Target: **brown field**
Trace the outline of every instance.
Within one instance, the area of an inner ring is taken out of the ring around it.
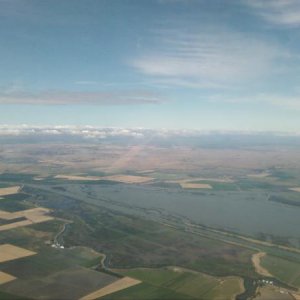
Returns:
[[[181,182],[180,185],[182,188],[187,189],[212,189],[212,186],[210,184],[198,183]]]
[[[273,277],[273,275],[267,270],[261,266],[260,262],[261,258],[262,258],[267,254],[264,252],[259,252],[252,255],[252,262],[254,266],[257,273],[264,276]]]
[[[92,300],[103,297],[103,296],[108,295],[113,293],[130,287],[138,284],[142,282],[138,280],[129,277],[125,277],[111,284],[107,285],[107,286],[85,296],[79,299],[82,300]]]
[[[71,180],[78,181],[94,181],[101,180],[101,177],[93,176],[85,176],[69,175],[58,175],[54,176],[54,178],[59,179]]]
[[[12,245],[8,244],[2,244],[4,245],[0,245],[0,262],[4,262],[33,255],[37,254],[36,253],[32,251]]]
[[[0,227],[0,231],[4,231],[13,229],[15,228],[27,226],[33,224],[31,221],[27,220],[22,220],[24,221],[20,221],[8,224],[2,225]]]
[[[0,188],[0,196],[3,196],[15,194],[19,192],[20,188],[20,186],[14,186],[12,187]]]
[[[223,183],[231,183],[236,182],[232,179],[228,178],[205,178],[202,177],[198,178],[192,178],[175,181],[171,181],[174,182],[183,183],[188,182],[203,181],[207,181]]]
[[[289,190],[297,192],[300,192],[300,187],[296,187],[294,188],[290,188]]]
[[[113,176],[109,176],[101,177],[101,179],[115,181],[125,183],[143,183],[148,182],[153,180],[153,178],[144,176],[125,175],[124,175],[111,175]]]
[[[124,183],[144,183],[153,180],[153,178],[143,176],[125,175],[121,175],[101,176],[103,177],[95,176],[87,176],[67,175],[57,175],[53,178],[60,179],[70,180],[87,181],[107,180],[114,181]]]
[[[0,271],[0,285],[11,281],[16,279],[17,278],[11,275]]]
[[[270,173],[266,172],[261,172],[263,173],[251,174],[246,175],[251,178],[264,178],[270,175]]]
[[[38,216],[33,222],[32,220],[28,220],[20,221],[8,224],[2,225],[0,227],[0,231],[4,231],[17,228],[20,227],[22,227],[34,224],[39,223],[45,222],[53,219],[53,217],[47,216]]]
[[[7,220],[11,220],[17,218],[15,217],[14,217],[12,213],[0,210],[0,219]]]
[[[41,207],[37,207],[39,208],[35,208],[21,211],[14,212],[12,213],[0,210],[0,219],[11,220],[22,217],[26,217],[28,219],[33,221],[33,222],[46,214],[50,212],[50,210],[46,208]]]
[[[27,209],[29,210],[18,211],[11,214],[16,218],[21,217],[25,217],[28,219],[32,219],[32,221],[34,221],[40,217],[45,215],[46,214],[51,212],[49,209],[41,207],[36,207],[38,208]]]
[[[41,181],[46,179],[43,177],[34,177],[33,180],[37,181]]]
[[[295,298],[293,299],[300,300],[300,294],[292,293],[292,296]]]
[[[11,229],[30,225],[35,223],[39,223],[54,219],[53,217],[46,215],[46,214],[50,212],[50,210],[45,208],[39,207],[40,208],[35,208],[17,212],[11,213],[4,211],[0,211],[0,219],[9,220],[13,220],[21,217],[25,217],[27,219],[25,220],[19,221],[7,224],[1,225],[0,227],[0,231],[10,230]]]

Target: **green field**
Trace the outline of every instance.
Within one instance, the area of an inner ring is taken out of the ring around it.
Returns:
[[[2,210],[12,212],[28,209],[28,208],[32,207],[29,203],[24,201],[25,200],[29,198],[29,196],[25,194],[21,193],[13,195],[9,195],[0,197],[0,210]]]
[[[136,269],[121,271],[122,274],[141,280],[147,285],[146,290],[151,288],[154,292],[169,295],[168,299],[172,299],[171,295],[177,299],[232,299],[233,296],[241,293],[242,292],[238,278],[218,278],[199,273],[177,268],[164,268],[160,269]],[[131,295],[133,296],[135,291],[142,288],[137,286],[124,291],[120,292],[110,296],[106,299],[112,299],[120,297],[120,299],[125,299]],[[142,298],[141,299],[159,299],[161,298],[151,298],[151,292],[149,298],[147,298],[149,294],[141,294]]]
[[[260,287],[257,296],[255,299],[256,300],[294,300],[295,298],[289,294],[287,293],[280,293],[280,291],[278,288],[271,286],[265,286],[261,288]]]
[[[196,298],[184,294],[178,293],[167,288],[154,286],[146,283],[142,283],[137,285],[121,291],[102,297],[101,296],[101,300],[130,300],[134,299],[145,300],[171,300],[169,299],[176,300],[191,300]]]
[[[269,255],[266,256],[261,259],[261,265],[277,278],[283,282],[295,287],[300,288],[300,263],[298,263],[294,261],[287,260],[282,258]]]

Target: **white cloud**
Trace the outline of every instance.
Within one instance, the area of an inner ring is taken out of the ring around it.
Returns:
[[[300,0],[247,0],[247,4],[256,10],[257,13],[264,19],[269,22],[273,24],[284,26],[292,27],[296,27],[300,26]]]
[[[67,125],[59,126],[33,126],[24,124],[22,125],[10,125],[0,124],[0,137],[6,136],[57,136],[61,135],[64,139],[67,136],[74,136],[89,139],[100,140],[112,138],[131,138],[139,140],[144,138],[148,141],[157,138],[169,139],[167,138],[190,137],[197,138],[203,136],[224,134],[235,135],[254,135],[270,133],[271,132],[260,131],[238,130],[233,131],[231,130],[200,130],[184,129],[176,130],[162,129],[128,128],[106,127],[80,126]],[[280,132],[272,132],[272,134],[285,135],[290,134],[294,134],[296,133]]]
[[[119,137],[141,137],[144,135],[143,132],[145,130],[139,128],[135,129],[115,128],[102,128],[90,126],[75,126],[69,125],[59,126],[33,126],[24,124],[22,125],[0,125],[0,135],[10,136],[11,135],[71,135],[80,136],[86,138],[96,138]]]
[[[131,61],[131,65],[137,70],[142,73],[159,79],[179,86],[216,88],[228,86],[233,86],[244,83],[250,80],[255,80],[266,74],[273,72],[276,67],[276,61],[288,59],[290,54],[282,46],[255,38],[246,34],[241,34],[215,28],[209,30],[194,32],[187,32],[181,29],[164,30],[157,33],[157,48],[137,57]]]

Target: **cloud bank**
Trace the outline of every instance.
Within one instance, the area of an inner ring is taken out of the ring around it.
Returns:
[[[189,137],[198,137],[212,135],[247,135],[251,136],[268,134],[278,136],[300,136],[300,133],[276,132],[254,131],[246,131],[214,130],[200,130],[182,129],[178,130],[162,129],[128,128],[116,127],[108,127],[80,126],[65,125],[49,126],[33,126],[25,124],[21,125],[4,125],[0,125],[0,136],[56,136],[74,136],[89,139],[93,139],[122,138],[148,139],[155,138]]]

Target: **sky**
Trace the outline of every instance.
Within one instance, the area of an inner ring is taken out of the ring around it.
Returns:
[[[232,130],[300,132],[300,0],[94,0],[0,0],[0,124],[14,125],[25,124],[34,126],[63,125],[139,128],[193,129],[202,130]]]

